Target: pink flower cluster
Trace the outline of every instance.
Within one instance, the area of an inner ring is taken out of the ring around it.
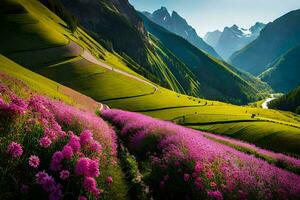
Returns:
[[[262,160],[236,150],[230,147],[211,140],[205,137],[203,132],[197,131],[179,126],[171,123],[157,120],[140,114],[117,110],[104,110],[101,115],[110,121],[115,125],[120,128],[122,138],[133,152],[139,152],[138,156],[142,154],[151,161],[152,172],[161,174],[156,176],[155,180],[151,179],[151,185],[158,185],[161,191],[157,190],[156,192],[162,195],[168,194],[174,192],[178,195],[175,191],[167,191],[168,188],[181,187],[186,193],[182,198],[191,198],[226,199],[300,199],[300,176],[274,166]],[[143,152],[140,149],[145,146],[149,148],[142,148]],[[164,179],[167,175],[168,179]]]
[[[11,101],[9,104],[5,103],[3,99],[1,97],[0,100],[0,113],[2,113],[2,115],[8,117],[12,117],[18,115],[22,115],[24,114],[26,110],[28,105],[27,104],[24,100],[14,95],[11,97]]]
[[[45,172],[39,172],[35,175],[36,179],[36,183],[40,185],[41,185],[44,190],[49,193],[49,200],[58,200],[62,198],[63,196],[62,188],[61,185],[56,182],[53,177],[49,175]]]
[[[260,148],[252,144],[251,144],[234,139],[209,133],[203,133],[204,135],[221,141],[223,142],[227,142],[230,144],[236,145],[236,146],[245,148],[254,152],[257,154],[264,156],[273,160],[275,160],[272,162],[280,162],[286,165],[286,167],[285,168],[293,170],[300,172],[300,159],[295,158],[281,153],[277,153],[267,150]]]
[[[64,198],[63,190],[69,188],[64,186],[70,181],[76,181],[75,185],[84,187],[85,191],[64,191],[67,193],[73,192],[78,195],[82,199],[87,199],[84,195],[98,197],[102,191],[97,184],[97,179],[100,179],[100,159],[105,168],[110,167],[117,160],[116,153],[117,146],[115,133],[111,127],[98,116],[93,113],[87,112],[65,104],[61,102],[52,100],[41,96],[31,96],[29,100],[25,101],[17,96],[7,88],[2,86],[0,82],[0,90],[10,99],[10,103],[6,103],[0,96],[0,117],[13,117],[24,116],[26,128],[26,132],[30,133],[31,127],[36,126],[34,130],[33,135],[28,138],[38,142],[40,149],[31,150],[22,148],[23,143],[18,143],[14,141],[7,145],[5,153],[14,159],[20,158],[25,151],[24,155],[30,155],[29,158],[19,159],[20,161],[24,160],[29,168],[30,171],[42,170],[35,175],[36,183],[42,187],[44,191],[48,193],[50,200],[56,200]],[[78,137],[71,131],[66,131],[62,129],[66,127],[78,131],[83,130]],[[112,184],[112,176],[108,180],[104,180],[103,183]],[[44,132],[41,136],[36,136],[42,128]],[[31,184],[28,184],[26,191],[30,191]],[[23,180],[23,177],[14,177],[17,179]],[[53,177],[60,177],[56,182]],[[26,140],[24,146],[29,146]],[[44,155],[42,160],[40,160],[40,155]],[[50,154],[53,150],[56,152]],[[43,151],[43,154],[38,153]],[[42,169],[45,166],[49,167]]]
[[[8,154],[10,154],[13,158],[17,158],[21,157],[22,153],[23,155],[23,150],[21,145],[15,142],[11,142],[8,146],[7,150]]]

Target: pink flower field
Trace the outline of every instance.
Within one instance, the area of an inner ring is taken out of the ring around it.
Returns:
[[[239,151],[226,145],[214,141],[207,138],[205,133],[186,128],[167,122],[157,120],[140,114],[117,110],[106,110],[102,112],[102,116],[108,120],[120,130],[119,134],[121,138],[137,158],[145,172],[145,180],[152,187],[155,199],[266,199],[300,199],[300,176],[286,170],[277,167],[263,160]],[[274,153],[269,153],[269,155],[279,157]],[[299,161],[294,159],[295,163]]]
[[[21,98],[16,95],[12,89],[1,83],[0,88],[0,163],[0,189],[1,187],[0,199],[31,199],[31,197],[39,197],[43,199],[57,200],[62,199],[110,199],[125,198],[126,194],[126,187],[123,181],[123,175],[118,163],[117,154],[116,134],[108,124],[96,115],[48,98],[34,94],[34,93],[27,98]]]
[[[28,88],[20,92],[8,85],[0,83],[0,173],[0,199],[29,199],[33,196],[51,200],[68,199],[126,199],[130,197],[134,199],[148,199],[149,195],[155,199],[213,199],[217,200],[228,199],[300,199],[300,192],[299,159],[286,155],[265,150],[244,142],[183,127],[172,123],[159,120],[140,114],[120,110],[106,109],[101,111],[101,117],[95,114],[32,92]],[[119,142],[129,151],[129,155],[120,153]],[[140,187],[138,179],[143,181],[144,186]],[[135,194],[146,191],[147,195]],[[138,174],[136,177],[127,174]],[[118,161],[121,155],[122,162]],[[136,160],[136,165],[132,160]]]

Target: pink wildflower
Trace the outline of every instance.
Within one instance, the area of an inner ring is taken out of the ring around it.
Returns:
[[[79,196],[78,200],[87,200],[87,198],[86,197],[81,195],[82,196]]]
[[[216,187],[218,185],[214,182],[210,182],[210,186],[212,187]]]
[[[80,140],[78,136],[72,135],[68,144],[70,146],[71,146],[74,152],[78,152],[79,151],[81,147],[80,142]]]
[[[8,154],[10,154],[13,158],[17,158],[21,156],[23,154],[23,150],[21,145],[15,142],[11,142],[8,146],[7,150]]]
[[[106,181],[109,185],[110,184],[113,182],[113,178],[110,176],[109,175],[106,179]]]
[[[44,172],[38,172],[35,176],[36,178],[36,182],[39,184],[43,184],[45,179],[48,175],[47,173],[43,171]]]
[[[54,171],[59,171],[61,169],[62,165],[61,163],[64,157],[62,153],[63,152],[57,151],[53,154],[52,159],[50,165],[50,169]]]
[[[66,147],[65,145],[62,151],[62,153],[64,157],[65,158],[69,160],[72,158],[73,154],[73,150],[71,146],[70,145],[66,145]]]
[[[75,169],[75,173],[78,175],[84,175],[88,174],[89,169],[89,165],[90,159],[88,158],[82,157],[84,158],[79,158],[76,164]]]
[[[207,196],[208,194],[208,197],[213,199],[216,200],[223,200],[223,196],[221,192],[217,191],[208,191]]]
[[[40,160],[38,156],[34,155],[31,155],[29,159],[29,165],[34,168],[38,168],[39,164],[40,164]]]
[[[201,172],[203,168],[201,163],[200,162],[196,162],[194,169],[195,174],[196,173],[200,173]]]
[[[62,170],[60,173],[60,177],[62,180],[66,180],[68,177],[69,179],[70,173],[68,170]]]
[[[47,136],[43,136],[45,137],[42,137],[39,141],[40,146],[44,148],[48,148],[51,144],[52,143],[51,139]]]
[[[91,150],[98,153],[99,154],[103,153],[102,152],[102,146],[99,142],[94,140],[91,144],[90,146]]]
[[[81,145],[85,145],[91,143],[89,142],[93,141],[93,136],[92,132],[88,130],[84,130],[80,135],[80,141]]]
[[[190,179],[190,175],[186,173],[184,175],[184,181],[186,182]]]
[[[87,177],[84,179],[83,186],[85,189],[87,191],[95,195],[96,196],[100,194],[100,192],[98,188],[97,187],[97,183],[95,179],[91,177]]]
[[[95,159],[96,160],[90,160],[89,163],[89,172],[88,176],[93,177],[98,177],[100,175],[99,168],[99,160]]]

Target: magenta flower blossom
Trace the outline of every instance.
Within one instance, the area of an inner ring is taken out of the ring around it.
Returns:
[[[100,175],[99,168],[99,161],[97,160],[92,160],[88,158],[84,157],[80,158],[79,158],[75,166],[75,173],[78,175],[83,175],[89,177],[98,177]]]
[[[209,198],[216,200],[223,200],[223,196],[221,192],[219,191],[208,191],[207,195],[208,195]]]
[[[73,154],[73,150],[71,146],[70,145],[66,145],[66,147],[65,145],[62,151],[62,153],[64,157],[65,158],[69,160],[72,158]]]
[[[8,154],[12,156],[13,158],[17,158],[21,156],[23,154],[23,150],[21,145],[15,142],[11,142],[8,146],[7,150]]]
[[[81,195],[82,196],[79,196],[78,200],[87,200],[87,198],[86,197]]]
[[[102,152],[102,146],[99,142],[94,140],[90,145],[91,150],[99,154],[103,153]]]
[[[113,178],[110,176],[109,175],[106,179],[106,182],[109,184],[113,183]]]
[[[36,182],[39,184],[43,184],[43,183],[45,179],[48,175],[46,172],[42,171],[43,172],[39,172],[35,175],[36,179]]]
[[[58,171],[61,170],[62,166],[62,163],[61,163],[64,157],[62,152],[58,151],[57,151],[53,154],[52,159],[50,165],[50,169],[54,171]]]
[[[38,156],[34,155],[31,155],[29,159],[29,165],[34,168],[38,168],[39,164],[40,164],[40,160]]]
[[[80,140],[78,136],[72,135],[68,144],[68,145],[72,147],[73,151],[76,152],[80,151],[81,146],[80,144]]]
[[[49,199],[52,200],[58,200],[62,199],[63,195],[62,190],[62,186],[56,182],[55,181],[53,177],[48,175],[46,172],[39,172],[35,175],[36,179],[36,182],[40,185],[42,186],[43,190],[44,190],[49,193]]]
[[[69,179],[70,173],[68,170],[62,170],[60,173],[60,177],[62,180],[66,180],[68,177]]]
[[[190,174],[184,174],[184,180],[185,182],[189,181],[190,177]]]
[[[94,196],[98,196],[100,194],[100,190],[97,187],[97,183],[95,179],[91,177],[86,177],[84,180],[83,185],[84,189],[89,192],[93,194]]]
[[[51,144],[52,143],[51,139],[47,136],[45,136],[41,138],[40,141],[40,146],[44,148],[48,148]]]
[[[93,177],[98,177],[100,175],[99,166],[99,160],[95,159],[94,160],[90,160],[89,163],[89,167],[88,176]]]
[[[89,130],[84,130],[80,135],[80,141],[81,145],[85,145],[88,144],[93,141],[93,135],[91,131]]]
[[[75,173],[78,175],[84,175],[89,174],[89,165],[90,159],[85,157],[81,157],[83,158],[79,158],[75,166]]]

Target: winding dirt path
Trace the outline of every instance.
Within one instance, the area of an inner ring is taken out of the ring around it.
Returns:
[[[115,72],[126,76],[132,78],[136,80],[144,83],[148,85],[149,85],[154,88],[154,94],[158,89],[159,88],[155,85],[143,79],[126,72],[119,69],[117,69],[113,67],[108,64],[101,61],[94,57],[91,53],[86,50],[85,49],[81,55],[81,57],[82,57],[90,62],[94,63],[94,64],[98,65],[107,69]]]

